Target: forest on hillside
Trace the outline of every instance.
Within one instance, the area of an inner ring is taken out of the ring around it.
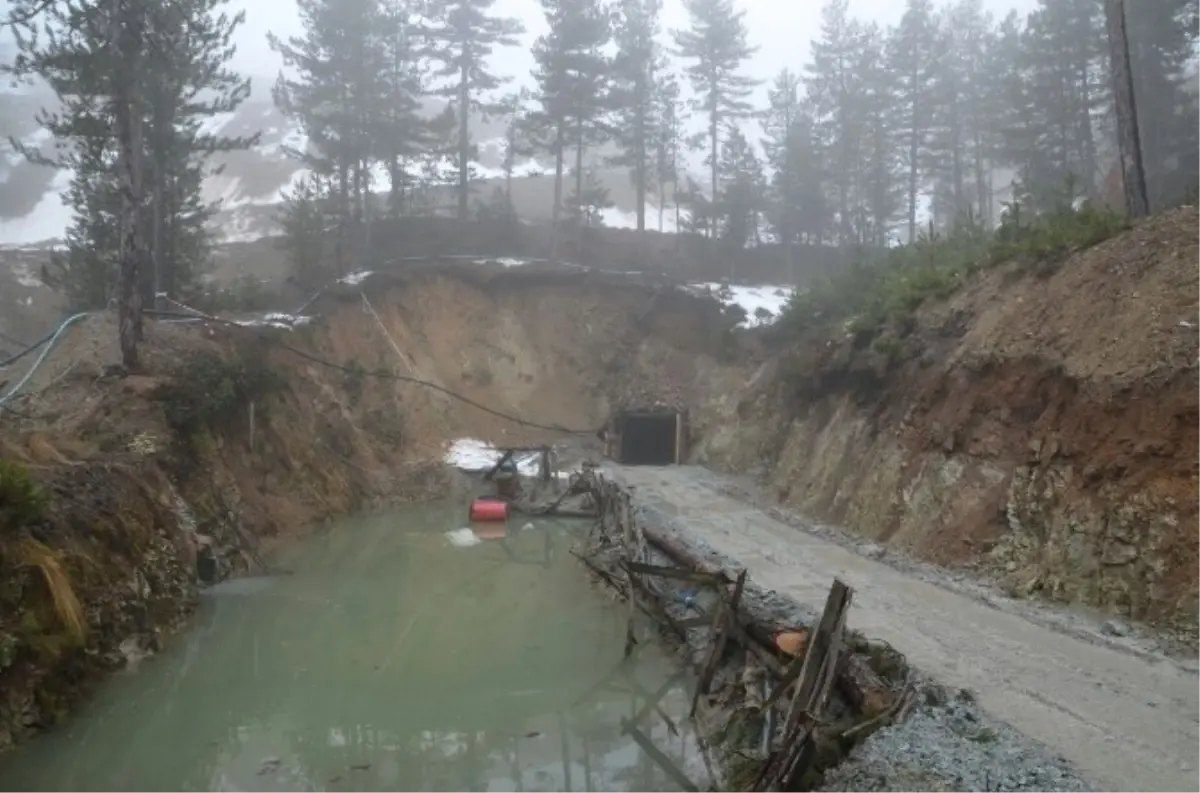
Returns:
[[[899,24],[888,28],[852,15],[849,0],[826,0],[809,57],[772,77],[763,107],[751,101],[761,83],[746,71],[755,46],[734,0],[683,0],[691,23],[681,30],[663,30],[660,0],[539,0],[548,30],[533,42],[534,86],[519,91],[491,65],[497,50],[522,44],[523,24],[495,13],[492,0],[297,0],[305,35],[269,41],[282,69],[272,93],[278,108],[303,130],[307,144],[289,153],[303,163],[306,176],[281,208],[280,221],[299,273],[345,270],[350,240],[369,242],[373,220],[430,212],[422,197],[434,183],[453,187],[456,217],[514,218],[507,188],[472,205],[470,186],[475,147],[468,118],[480,113],[503,120],[505,172],[534,153],[554,160],[554,226],[574,230],[596,224],[608,192],[585,165],[585,153],[603,146],[618,153],[611,164],[628,170],[637,195],[638,229],[655,226],[646,209],[674,213],[682,227],[734,248],[754,244],[880,246],[917,240],[920,210],[927,205],[933,232],[967,221],[993,228],[997,170],[1016,173],[1012,202],[1029,215],[1120,195],[1113,88],[1104,3],[1099,0],[1041,0],[1030,14],[993,18],[978,0],[907,0]],[[66,198],[76,217],[51,278],[79,309],[120,305],[126,362],[135,362],[143,303],[187,289],[211,253],[212,235],[206,224],[218,207],[203,201],[200,188],[216,154],[253,146],[257,138],[211,135],[204,121],[235,109],[249,94],[249,80],[230,68],[232,35],[245,18],[228,12],[226,0],[15,0],[5,21],[16,33],[17,53],[4,69],[16,78],[44,80],[59,97],[61,107],[38,118],[57,143],[54,157],[21,147],[27,158],[70,169],[75,177]],[[1197,0],[1127,0],[1129,53],[1150,205],[1157,209],[1195,196],[1197,177]],[[704,151],[707,174],[698,181],[681,167],[686,150]],[[432,118],[421,111],[430,95],[446,98],[446,110]]]

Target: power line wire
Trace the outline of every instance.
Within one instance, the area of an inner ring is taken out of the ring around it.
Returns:
[[[368,376],[381,379],[410,383],[428,388],[444,394],[489,414],[526,427],[556,432],[571,435],[595,435],[596,429],[573,429],[555,424],[544,424],[526,419],[494,409],[435,383],[415,377],[382,370],[370,370],[354,366],[349,366],[322,358],[294,347],[278,339],[266,337],[267,341],[301,358],[322,366],[344,372],[353,376]],[[146,309],[144,313],[153,316],[194,319],[200,319],[243,329],[247,327],[234,321],[207,316],[200,317],[179,312],[171,312]]]

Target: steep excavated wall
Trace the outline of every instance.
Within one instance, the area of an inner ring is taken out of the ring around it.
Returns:
[[[523,272],[449,267],[371,279],[335,289],[307,309],[317,319],[294,330],[214,324],[148,324],[142,372],[121,377],[109,368],[119,360],[113,319],[97,315],[72,329],[5,413],[0,434],[0,486],[26,472],[49,497],[46,505],[14,521],[4,499],[15,490],[0,491],[0,750],[55,720],[105,672],[155,649],[190,612],[198,588],[196,558],[210,562],[220,576],[254,568],[256,551],[348,513],[405,500],[448,495],[451,484],[441,463],[447,441],[465,435],[510,444],[561,439],[561,433],[524,427],[425,387],[368,374],[374,372],[421,378],[503,413],[588,432],[599,427],[612,407],[626,399],[680,403],[739,382],[719,304],[629,279],[599,279],[580,273]]]
[[[937,563],[975,566],[998,575],[1018,594],[1082,603],[1175,630],[1194,644],[1197,614],[1197,215],[1194,207],[1163,215],[1039,274],[1017,263],[987,271],[946,302],[922,308],[913,331],[858,349],[845,337],[810,341],[763,366],[742,392],[718,400],[698,427],[697,461],[728,469],[760,471],[779,500],[866,537]]]

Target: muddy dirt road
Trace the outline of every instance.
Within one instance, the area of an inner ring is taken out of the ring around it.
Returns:
[[[679,519],[720,552],[743,562],[759,585],[789,594],[818,609],[835,575],[855,588],[850,626],[895,645],[918,668],[946,684],[974,690],[984,709],[1065,757],[1098,787],[1113,790],[1200,790],[1197,766],[1198,727],[1197,674],[1169,660],[1154,660],[1064,634],[912,576],[829,541],[801,531],[714,489],[715,474],[691,467],[629,468],[616,466],[616,478],[636,487],[640,500]]]

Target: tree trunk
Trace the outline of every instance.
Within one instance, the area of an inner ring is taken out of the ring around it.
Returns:
[[[641,105],[638,110],[635,135],[636,178],[637,228],[639,234],[645,232],[646,176],[646,158],[645,113],[645,87],[639,84],[637,100]]]
[[[711,162],[710,175],[711,179],[710,184],[711,190],[708,229],[708,236],[710,240],[716,239],[716,223],[719,168],[718,153],[719,130],[718,125],[718,114],[715,105],[711,112],[710,123],[710,148]]]
[[[165,186],[165,160],[168,155],[163,144],[164,133],[160,125],[154,132],[158,139],[153,160],[153,185],[151,243],[153,276],[152,281],[152,306],[159,307],[159,295],[162,291],[164,266],[163,247],[163,209]]]
[[[338,197],[339,207],[337,227],[335,235],[335,267],[339,276],[345,275],[345,260],[346,228],[350,213],[350,205],[349,166],[343,155],[340,159],[338,166]]]
[[[470,153],[469,130],[469,65],[467,57],[467,49],[464,44],[464,56],[460,76],[459,99],[460,104],[459,119],[459,163],[458,186],[458,220],[463,221],[468,220],[469,210],[469,159]]]
[[[1134,219],[1146,216],[1150,212],[1142,156],[1126,26],[1124,0],[1105,0],[1105,15],[1110,48],[1111,68],[1117,122],[1119,150],[1123,174],[1125,205],[1129,217]]]
[[[552,211],[552,223],[555,228],[559,226],[560,215],[563,201],[562,194],[564,171],[564,125],[562,121],[556,122],[555,153],[556,157],[555,164],[554,203]]]
[[[121,178],[121,240],[119,248],[118,303],[119,339],[123,365],[128,370],[136,370],[138,366],[137,344],[141,337],[142,305],[140,283],[140,262],[142,251],[140,207],[142,198],[143,114],[137,102],[137,77],[140,66],[143,12],[137,0],[125,0],[117,5],[114,34],[116,64],[112,74],[111,96],[113,101]]]
[[[916,203],[918,183],[918,164],[917,160],[919,153],[918,127],[916,117],[918,110],[914,99],[912,107],[913,117],[913,122],[910,128],[910,142],[909,155],[910,159],[908,183],[908,205],[907,209],[908,229],[908,240],[911,244],[916,238]]]

